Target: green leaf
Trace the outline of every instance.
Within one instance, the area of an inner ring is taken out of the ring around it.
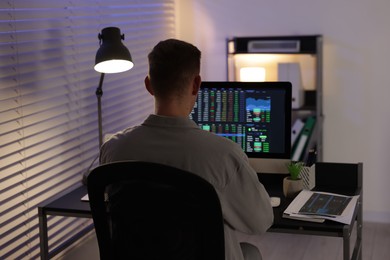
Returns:
[[[301,171],[304,166],[304,163],[299,161],[297,162],[291,161],[291,162],[287,164],[287,168],[290,175],[291,179],[295,180],[299,179],[299,175]]]

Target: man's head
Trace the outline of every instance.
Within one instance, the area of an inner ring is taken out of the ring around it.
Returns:
[[[149,65],[149,78],[150,84],[153,94],[156,98],[168,98],[183,95],[187,90],[189,84],[191,84],[195,77],[199,77],[200,69],[200,63],[201,53],[198,48],[186,42],[175,39],[167,39],[158,43],[148,55]]]

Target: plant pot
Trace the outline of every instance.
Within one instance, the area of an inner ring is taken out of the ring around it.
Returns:
[[[303,181],[301,178],[294,180],[290,178],[292,177],[285,177],[283,180],[283,193],[286,198],[293,198],[298,195],[298,194],[302,189],[303,191]]]

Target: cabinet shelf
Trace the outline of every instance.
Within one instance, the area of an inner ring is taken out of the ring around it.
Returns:
[[[300,35],[298,36],[265,36],[243,37],[234,37],[227,40],[227,76],[229,81],[245,81],[241,78],[240,69],[244,67],[261,67],[265,72],[264,81],[278,81],[278,71],[280,63],[298,64],[299,74],[293,80],[299,79],[300,84],[295,84],[292,79],[293,89],[293,99],[294,97],[294,92],[300,85],[303,89],[303,100],[298,107],[293,101],[292,114],[292,126],[298,117],[304,122],[308,117],[315,117],[316,121],[314,129],[304,150],[299,160],[305,160],[308,154],[309,150],[315,149],[317,156],[317,161],[322,161],[323,155],[323,123],[324,119],[322,107],[322,35]]]

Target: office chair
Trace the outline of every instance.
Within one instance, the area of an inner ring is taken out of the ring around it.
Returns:
[[[125,161],[112,163],[99,166],[92,170],[88,177],[88,195],[99,248],[100,259],[133,259],[137,260],[178,259],[196,259],[209,260],[225,259],[223,218],[220,202],[214,187],[208,182],[202,178],[189,172],[161,164],[136,161]]]

